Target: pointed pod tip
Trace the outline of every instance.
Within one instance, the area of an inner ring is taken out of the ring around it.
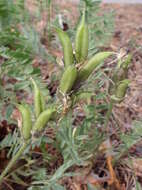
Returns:
[[[34,88],[34,89],[38,89],[38,87],[34,79],[32,77],[31,79],[32,84]]]
[[[33,84],[35,84],[35,80],[31,77],[30,79]]]
[[[84,9],[82,13],[82,21],[80,22],[85,23],[86,17],[86,9]]]
[[[121,83],[129,85],[131,82],[131,80],[129,79],[125,79],[121,81],[120,80],[120,84],[123,84]]]

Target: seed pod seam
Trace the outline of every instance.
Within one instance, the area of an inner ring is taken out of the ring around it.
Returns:
[[[85,15],[85,10],[84,13],[83,13],[81,21],[77,29],[77,31],[75,41],[75,54],[77,62],[81,62],[86,60],[84,59],[86,59],[88,55],[89,39],[89,35],[88,26],[86,22]]]
[[[21,114],[22,118],[22,128],[21,130],[23,138],[26,140],[30,139],[31,135],[32,125],[31,114],[29,108],[27,106],[21,105],[18,104],[17,107]]]
[[[86,80],[87,80],[87,79],[90,75],[102,62],[103,61],[107,58],[113,54],[113,52],[102,52],[98,53],[91,58],[87,63],[82,66],[78,73],[77,80],[78,83],[83,82]]]
[[[49,108],[51,109],[48,109],[42,112],[37,119],[33,127],[33,132],[41,132],[43,130],[47,123],[52,117],[55,112],[55,109]]]
[[[68,67],[64,72],[61,79],[60,83],[60,87],[59,87],[61,92],[64,94],[66,94],[70,92],[76,80],[77,76],[77,70],[75,66],[73,65],[72,65]]]
[[[74,60],[73,51],[72,44],[69,37],[66,32],[62,31],[60,28],[56,28],[56,31],[57,33],[62,46],[64,55],[64,61],[65,67],[69,67],[67,66],[74,64]]]
[[[39,88],[34,80],[32,78],[32,81],[34,89],[34,106],[36,119],[40,114],[40,113],[44,111],[45,109],[45,101],[43,96],[42,93],[41,93]]]

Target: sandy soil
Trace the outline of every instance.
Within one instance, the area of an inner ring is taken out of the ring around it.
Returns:
[[[111,4],[104,4],[102,7],[105,9],[114,9],[115,11],[116,16],[115,21],[115,32],[112,43],[117,46],[123,46],[129,42],[130,40],[134,40],[137,44],[141,45],[142,43],[142,5],[129,5]]]

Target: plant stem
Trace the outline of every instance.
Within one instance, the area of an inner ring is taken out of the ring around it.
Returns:
[[[6,176],[9,171],[13,166],[15,163],[19,158],[22,154],[26,148],[28,144],[29,143],[24,143],[16,154],[10,161],[7,166],[1,174],[0,177],[0,186],[2,182],[4,177]]]
[[[104,124],[105,130],[108,126],[109,120],[112,113],[113,106],[114,104],[114,100],[111,99],[110,102],[109,107],[107,112],[105,122]]]

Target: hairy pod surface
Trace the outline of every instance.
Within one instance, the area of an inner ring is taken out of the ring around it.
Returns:
[[[90,100],[93,94],[94,93],[88,92],[80,92],[78,93],[73,95],[72,98],[73,105],[79,102],[79,101],[86,100]]]
[[[89,39],[89,35],[88,26],[86,22],[85,15],[85,10],[84,13],[83,13],[81,21],[77,29],[77,31],[75,41],[75,55],[77,62],[81,62],[86,60],[84,59],[86,59],[88,55]]]
[[[103,61],[107,58],[113,54],[113,52],[101,52],[99,53],[98,53],[91,58],[86,64],[84,64],[78,73],[77,80],[77,82],[84,82],[96,68],[98,65],[102,63],[102,61]]]
[[[60,82],[60,91],[64,94],[69,93],[73,86],[76,80],[77,76],[77,70],[75,66],[73,65],[72,65],[68,67],[64,72]]]
[[[112,80],[115,84],[118,83],[118,82],[123,80],[127,78],[128,76],[128,68],[131,62],[132,56],[133,55],[129,54],[122,60],[119,60],[116,68],[115,68],[113,76],[112,75]]]
[[[123,69],[128,69],[128,68],[130,64],[132,59],[132,55],[130,54],[128,54],[124,61],[124,63],[122,65]]]
[[[32,123],[30,110],[29,110],[28,106],[20,105],[18,103],[17,107],[19,110],[21,114],[22,118],[22,128],[21,130],[23,138],[26,140],[30,139],[31,135]]]
[[[70,65],[74,64],[74,60],[73,53],[72,45],[69,37],[66,32],[62,31],[60,28],[56,28],[56,31],[58,35],[60,41],[63,48],[64,58],[64,63],[66,68]]]
[[[129,54],[123,59],[125,60],[120,60],[118,63],[118,68],[122,67],[125,71],[126,68],[127,70],[130,64],[132,59],[132,55],[130,54]]]
[[[40,114],[40,113],[44,111],[45,109],[45,101],[43,96],[40,91],[40,90],[37,85],[35,81],[32,79],[32,81],[34,89],[34,106],[36,119]]]
[[[122,81],[121,81],[118,85],[116,89],[116,93],[115,94],[116,98],[123,99],[124,98],[128,87],[130,83],[130,80],[126,79]]]
[[[46,108],[45,98],[44,97],[42,93],[40,93],[40,97],[41,107],[41,112],[43,112]]]
[[[42,112],[37,119],[33,127],[33,132],[41,132],[43,130],[47,123],[52,117],[55,112],[55,109],[51,108],[52,109],[48,109]]]

